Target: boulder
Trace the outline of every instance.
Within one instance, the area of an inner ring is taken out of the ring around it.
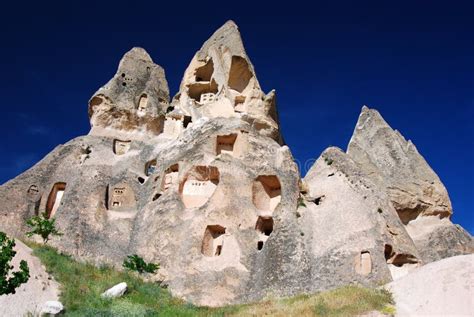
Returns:
[[[105,291],[102,295],[101,293],[101,297],[106,298],[117,298],[123,296],[127,290],[127,284],[124,282],[122,282]]]
[[[461,255],[448,258],[428,264],[415,270],[404,277],[388,284],[386,288],[392,292],[396,305],[397,316],[409,317],[410,316],[474,316],[474,255]]]
[[[64,308],[61,302],[57,301],[47,301],[43,306],[41,310],[40,315],[56,315],[62,312]]]

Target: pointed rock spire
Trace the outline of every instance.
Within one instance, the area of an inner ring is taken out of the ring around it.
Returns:
[[[122,134],[128,134],[132,132],[139,137],[146,135],[157,135],[162,131],[165,112],[169,103],[169,91],[163,68],[153,62],[149,54],[142,48],[135,47],[125,54],[120,61],[117,72],[111,80],[97,91],[89,101],[89,115],[92,128],[90,134],[95,135],[112,135],[118,137]]]
[[[172,107],[180,109],[195,121],[202,117],[216,118],[214,117],[239,118],[250,123],[254,129],[265,135],[281,142],[281,137],[279,131],[274,90],[266,95],[262,90],[256,76],[254,68],[245,51],[237,25],[232,21],[228,21],[209,38],[195,55],[184,74],[179,93],[173,98]]]
[[[364,106],[360,115],[352,137],[348,146],[347,153],[373,175],[380,175],[382,181],[389,192],[390,198],[402,221],[406,224],[421,215],[439,215],[443,217],[449,217],[452,212],[451,203],[447,191],[437,175],[419,153],[411,141],[407,141],[398,131],[392,129],[382,117],[378,111]]]

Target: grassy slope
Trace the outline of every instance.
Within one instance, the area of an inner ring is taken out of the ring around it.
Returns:
[[[68,316],[237,316],[352,316],[374,310],[390,312],[391,295],[385,292],[353,286],[349,286],[313,295],[302,295],[285,299],[268,300],[254,304],[229,306],[221,308],[211,308],[197,307],[172,297],[168,291],[156,284],[144,282],[133,274],[126,272],[120,272],[108,267],[98,268],[92,265],[76,262],[67,256],[59,254],[52,248],[43,246],[33,246],[35,255],[39,257],[49,271],[62,286],[61,300],[65,307]],[[121,282],[126,282],[129,288],[127,294],[121,298],[112,300],[101,299],[100,294],[109,288]]]

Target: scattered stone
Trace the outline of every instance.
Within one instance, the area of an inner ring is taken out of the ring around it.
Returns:
[[[42,311],[41,309],[40,315],[48,315],[48,314],[52,315],[56,315],[63,311],[64,308],[61,302],[57,301],[47,301],[43,306]]]
[[[127,284],[124,282],[123,282],[116,285],[104,292],[101,296],[101,297],[106,298],[115,298],[123,296],[127,290]]]

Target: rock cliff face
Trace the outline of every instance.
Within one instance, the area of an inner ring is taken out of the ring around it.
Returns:
[[[424,261],[429,262],[446,257],[473,251],[472,238],[461,228],[452,224],[449,219],[452,214],[451,202],[446,189],[436,174],[427,163],[410,140],[406,141],[400,133],[389,126],[377,111],[364,106],[349,144],[347,152],[376,183],[381,188],[385,189],[390,201],[420,252]]]
[[[162,265],[154,279],[165,282],[174,294],[196,304],[212,306],[258,300],[269,295],[281,296],[321,290],[349,283],[374,285],[391,280],[426,262],[453,255],[472,252],[472,237],[448,220],[452,212],[446,189],[413,146],[390,128],[376,111],[364,108],[347,153],[335,148],[327,148],[302,181],[289,148],[285,146],[279,129],[275,91],[265,94],[260,87],[253,67],[245,51],[236,25],[230,20],[212,35],[195,55],[185,72],[178,94],[169,103],[169,92],[163,69],[155,64],[143,49],[134,48],[124,56],[114,77],[89,100],[90,133],[59,146],[33,167],[0,187],[0,230],[24,238],[26,218],[44,212],[55,219],[64,236],[52,238],[51,244],[79,259],[120,266],[126,255],[137,253],[149,261],[158,262]]]

